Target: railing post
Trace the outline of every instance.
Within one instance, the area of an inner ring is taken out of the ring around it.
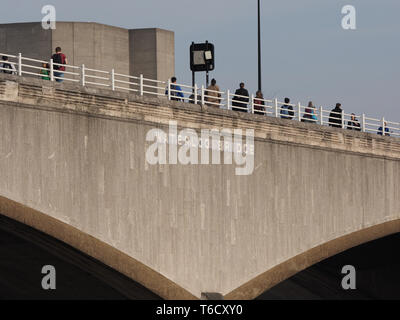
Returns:
[[[81,69],[81,85],[84,86],[85,86],[85,66],[86,65],[82,64]]]
[[[320,125],[323,125],[324,124],[323,119],[323,108],[324,107],[320,106],[320,113],[319,111],[320,115]]]
[[[299,101],[298,106],[298,121],[301,121],[301,104]]]
[[[50,59],[50,77],[51,81],[54,81],[54,68],[53,59]]]
[[[279,117],[278,106],[278,102],[277,98],[274,99],[275,113],[275,117],[277,118]]]
[[[18,55],[18,76],[22,76],[22,55],[20,52]]]
[[[362,114],[362,132],[366,132],[366,123],[365,114]]]
[[[345,122],[344,115],[345,117],[344,111],[343,109],[341,113],[342,119],[342,129],[346,128],[345,127]]]
[[[198,88],[197,84],[195,84],[194,89],[194,104],[197,105],[198,103]]]
[[[201,103],[203,107],[205,103],[205,90],[204,85],[202,85],[201,90]]]
[[[228,110],[232,109],[230,107],[230,91],[228,88],[227,93],[227,102],[226,107],[227,105],[227,110]]]
[[[382,118],[382,136],[386,136],[385,127],[385,120],[383,116]]]
[[[172,80],[168,79],[168,100],[171,100],[171,81]]]
[[[144,79],[143,74],[140,74],[139,82],[139,86],[140,96],[143,96],[144,89],[143,84],[144,83],[143,79],[143,77]],[[168,87],[168,92],[170,91]]]
[[[114,92],[115,90],[115,71],[116,70],[112,69],[111,74],[111,88]]]
[[[251,113],[254,114],[254,94],[252,94],[251,97]]]

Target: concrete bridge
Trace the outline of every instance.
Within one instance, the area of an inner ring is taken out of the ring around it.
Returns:
[[[176,102],[66,84],[57,84],[29,78],[0,75],[0,213],[46,233],[93,257],[143,285],[161,297],[168,299],[197,299],[204,292],[217,292],[227,299],[254,299],[271,287],[315,263],[359,244],[400,231],[400,139],[315,125]],[[146,160],[146,134],[156,127],[167,131],[170,120],[175,120],[180,128],[202,129],[207,128],[254,129],[255,139],[254,171],[250,176],[235,175],[235,165],[151,165]]]

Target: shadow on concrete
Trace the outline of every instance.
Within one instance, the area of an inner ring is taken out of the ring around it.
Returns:
[[[358,299],[400,299],[400,234],[398,233],[393,235],[363,244],[336,255],[312,266],[277,285],[260,295],[257,299],[261,300],[298,299],[329,299],[343,299],[347,300]],[[341,273],[342,269],[346,265],[351,265],[355,267],[356,271],[356,290],[344,290],[341,285],[342,280],[345,275]]]
[[[121,274],[98,261],[62,242],[32,228],[1,215],[0,216],[0,299],[22,300],[29,299],[47,300],[52,299],[76,299],[80,300],[97,299],[125,300],[130,299],[146,299],[157,300],[161,298],[138,283]],[[41,285],[42,279],[45,275],[41,272],[43,265],[53,265],[56,270],[56,290],[44,290]]]

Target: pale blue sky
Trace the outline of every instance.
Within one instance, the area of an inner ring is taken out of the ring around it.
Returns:
[[[383,117],[393,121],[400,121],[400,38],[400,0],[328,0],[262,0],[263,90],[265,97],[282,99],[287,96],[294,102],[300,101],[304,104],[311,99],[318,106],[330,107],[341,101],[346,112],[366,113],[372,116]],[[199,42],[207,40],[214,43],[216,52],[216,70],[211,73],[222,89],[237,89],[239,81],[244,81],[250,92],[255,92],[257,85],[257,0],[204,0],[200,1],[182,0],[79,0],[1,0],[2,12],[0,23],[42,21],[41,6],[48,4],[56,5],[58,21],[91,21],[128,28],[157,27],[175,31],[176,65],[176,75],[181,83],[191,84],[191,73],[189,69],[189,46],[192,41]],[[357,11],[357,31],[343,30],[341,26],[341,10],[344,5],[354,5]],[[196,81],[200,86],[204,81],[204,76],[199,74]]]

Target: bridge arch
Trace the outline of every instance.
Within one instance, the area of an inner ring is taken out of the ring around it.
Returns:
[[[184,299],[191,300],[196,298],[187,291],[151,268],[111,246],[65,223],[31,208],[27,207],[7,198],[0,196],[0,214],[11,219],[33,228],[61,241],[87,255],[101,262],[138,283],[142,285],[146,288],[160,297],[166,299]]]
[[[269,289],[317,263],[334,256],[347,250],[366,243],[400,232],[400,219],[389,221],[354,232],[332,240],[304,252],[280,264],[257,276],[241,286],[226,294],[224,298],[228,300],[248,300],[256,298]]]
[[[353,234],[349,239],[310,249],[347,234],[400,218],[400,179],[400,140],[394,138],[246,114],[171,101],[83,87],[73,84],[54,84],[40,80],[24,78],[15,79],[0,75],[0,126],[2,133],[0,148],[0,195],[15,201],[22,206],[4,201],[2,213],[65,242],[135,280],[165,299],[200,298],[203,292],[216,292],[228,298],[254,298],[265,289],[316,262],[360,243],[369,241],[366,234],[357,242],[357,234]],[[200,129],[254,129],[254,173],[248,176],[236,176],[234,165],[149,165],[145,155],[148,148],[147,133],[154,128],[162,128],[166,133],[172,120],[176,121],[179,128]],[[83,236],[76,229],[88,233]]]

